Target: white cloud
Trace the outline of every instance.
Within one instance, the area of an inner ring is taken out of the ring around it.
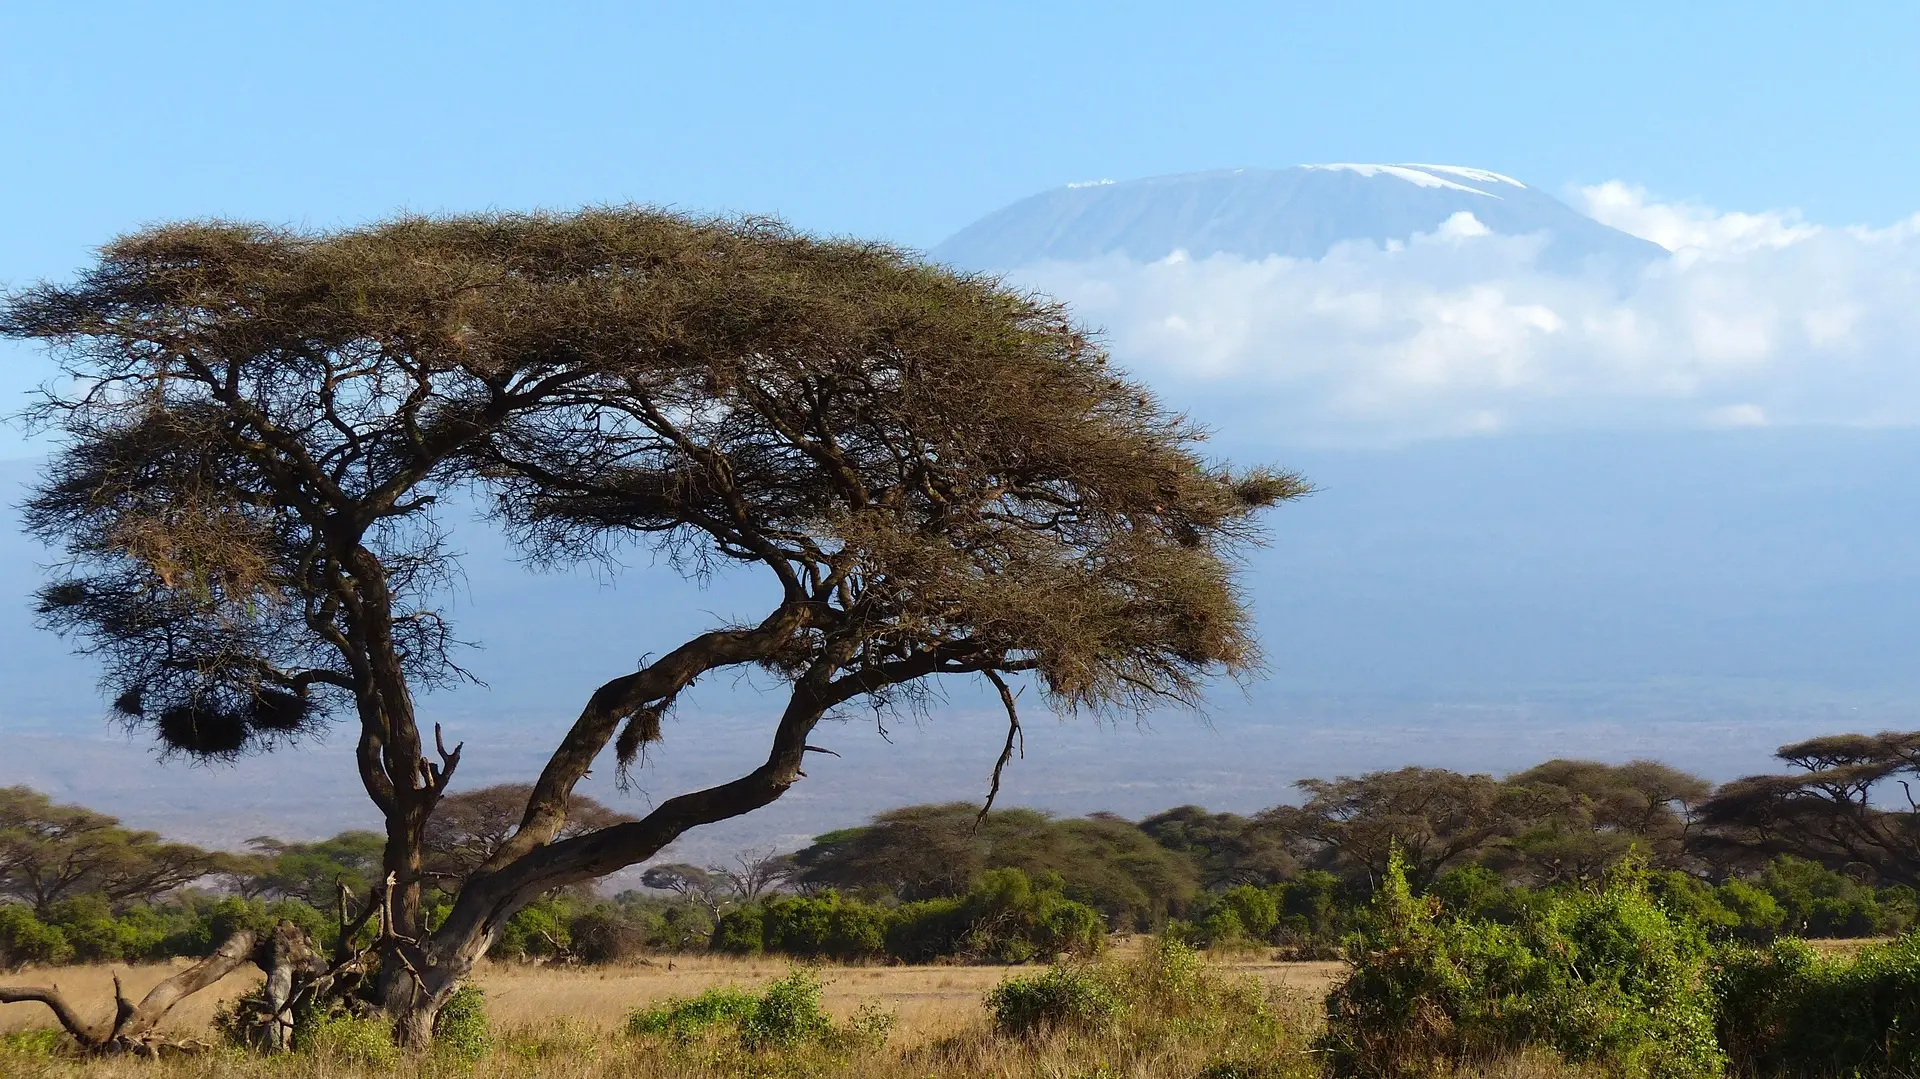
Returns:
[[[1462,239],[1487,235],[1492,231],[1470,211],[1457,211],[1451,215],[1439,226],[1437,233],[1441,238]]]
[[[1630,280],[1557,274],[1537,267],[1541,238],[1495,236],[1468,213],[1402,245],[1343,244],[1320,260],[1179,257],[1143,264],[1121,258],[1028,266],[1017,278],[1070,301],[1082,320],[1104,329],[1117,360],[1217,427],[1252,425],[1303,440],[1384,441],[1499,429],[1673,425],[1718,427],[1804,424],[1920,424],[1920,218],[1882,229],[1814,227],[1790,212],[1718,213],[1699,206],[1651,203],[1641,190],[1613,182],[1585,190],[1593,213],[1677,252]]]
[[[1743,253],[1766,248],[1782,248],[1817,235],[1820,229],[1802,222],[1798,211],[1767,211],[1755,214],[1736,212],[1722,213],[1695,203],[1649,203],[1646,189],[1614,181],[1579,189],[1579,201],[1582,211],[1605,224],[1653,242],[1683,256],[1708,256]]]

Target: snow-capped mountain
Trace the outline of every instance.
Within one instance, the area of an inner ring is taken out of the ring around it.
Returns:
[[[1552,197],[1507,176],[1482,169],[1430,164],[1325,164],[1272,170],[1251,168],[1190,173],[1119,182],[1105,180],[1069,185],[1024,199],[984,217],[934,248],[933,256],[951,264],[972,269],[1008,269],[1045,260],[1082,260],[1116,253],[1149,262],[1181,250],[1196,258],[1218,253],[1257,258],[1273,255],[1318,259],[1342,241],[1401,242],[1416,234],[1449,231],[1458,234],[1547,235],[1539,260],[1543,267],[1568,270],[1590,262],[1632,267],[1666,255],[1661,247],[1588,218]]]

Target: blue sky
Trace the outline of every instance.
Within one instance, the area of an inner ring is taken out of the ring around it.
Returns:
[[[549,207],[629,200],[700,209],[775,212],[810,230],[871,235],[927,247],[987,211],[1053,184],[1220,167],[1326,161],[1446,161],[1497,169],[1558,193],[1613,178],[1727,209],[1800,208],[1811,222],[1884,225],[1919,210],[1920,69],[1909,53],[1920,36],[1920,4],[1277,4],[1273,3],[661,4],[213,4],[12,3],[0,8],[0,90],[8,104],[0,182],[0,285],[67,274],[104,238],[156,219],[218,215],[327,226],[408,210]],[[11,400],[43,370],[27,349],[0,345],[0,398]]]
[[[0,3],[0,287],[67,275],[109,237],[156,220],[216,215],[326,228],[395,213],[636,201],[693,209],[774,212],[809,230],[885,237],[924,248],[1002,204],[1069,181],[1308,162],[1429,161],[1491,168],[1568,198],[1680,252],[1627,294],[1539,273],[1524,246],[1484,237],[1463,283],[1451,247],[1428,245],[1307,264],[1066,267],[1041,284],[1108,298],[1081,306],[1156,383],[1261,436],[1308,427],[1341,408],[1351,428],[1397,436],[1488,430],[1485,422],[1619,424],[1657,411],[1712,425],[1920,423],[1920,224],[1895,225],[1920,210],[1920,3],[1121,3],[311,3]],[[1782,497],[1767,456],[1587,506],[1548,464],[1462,441],[1396,460],[1409,473],[1311,470],[1328,487],[1287,524],[1298,578],[1265,577],[1276,655],[1358,671],[1354,684],[1396,684],[1441,667],[1491,694],[1512,687],[1509,668],[1548,655],[1566,686],[1687,672],[1853,687],[1858,667],[1910,672],[1909,473],[1915,455],[1866,440],[1814,458],[1859,489],[1815,475]],[[1141,812],[1187,799],[1217,803],[1235,775],[1270,792],[1276,769],[1317,775],[1407,761],[1515,768],[1555,753],[1683,752],[1724,776],[1788,737],[1866,722],[1798,712],[1748,694],[1668,711],[1721,717],[1708,735],[1676,735],[1641,721],[1465,710],[1445,739],[1428,712],[1407,712],[1330,750],[1354,717],[1269,728],[1271,750],[1174,738],[1066,755],[1126,778]],[[130,788],[141,746],[116,744],[111,755],[16,754],[0,782],[26,781],[113,809],[144,799],[203,824],[251,796],[262,813],[290,813],[281,776],[309,780],[310,757],[224,774],[217,796],[199,779]],[[56,641],[28,630],[19,601],[0,597],[0,658],[29,691],[2,719],[17,726],[94,707]],[[495,607],[496,642],[527,634],[527,671],[602,671],[632,660],[631,613],[611,600],[538,652],[547,624]],[[944,773],[883,757],[864,767],[928,782],[901,797],[975,797],[988,758],[927,740]],[[1112,805],[1106,785],[1069,790],[1038,744],[1007,795],[1075,810]],[[30,347],[0,342],[0,414],[47,370]],[[1491,462],[1536,468],[1520,497],[1471,478]],[[15,543],[7,595],[21,594],[32,553],[15,537]],[[1667,479],[1658,442],[1625,468]],[[1582,483],[1618,483],[1604,444]],[[1698,497],[1752,474],[1738,505]],[[37,448],[0,430],[0,459]],[[1488,505],[1505,531],[1480,545]],[[1749,431],[1711,449],[1738,458]],[[470,769],[516,763],[498,748]]]
[[[621,199],[778,212],[809,228],[883,235],[924,246],[1007,201],[1071,179],[1325,160],[1439,160],[1491,167],[1551,188],[1623,177],[1659,192],[1740,208],[1803,207],[1814,220],[1879,223],[1920,209],[1913,132],[1920,117],[1920,6],[1908,4],[1077,4],[353,4],[172,4],[10,3],[0,15],[0,89],[8,101],[0,273],[11,279],[62,270],[99,238],[149,219],[213,213],[328,223],[410,208],[550,205]]]

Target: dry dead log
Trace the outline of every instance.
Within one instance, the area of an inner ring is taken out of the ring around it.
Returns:
[[[126,997],[117,974],[114,979],[115,1001],[113,1016],[89,1023],[56,987],[0,987],[0,1003],[38,1002],[47,1006],[70,1036],[88,1053],[105,1054],[128,1052],[153,1056],[164,1042],[155,1033],[158,1024],[178,1002],[207,987],[255,957],[256,933],[242,929],[222,943],[212,954],[158,984],[137,1004]]]

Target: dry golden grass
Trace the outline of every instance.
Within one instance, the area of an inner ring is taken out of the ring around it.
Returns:
[[[157,1062],[116,1059],[79,1061],[0,1050],[0,1072],[8,1079],[354,1079],[364,1076],[413,1074],[480,1079],[713,1079],[744,1074],[833,1076],[848,1079],[920,1079],[924,1077],[1099,1076],[1114,1079],[1193,1075],[1210,1060],[1251,1044],[1286,1058],[1275,1079],[1313,1079],[1318,1069],[1307,1049],[1314,1014],[1336,964],[1293,964],[1224,956],[1215,966],[1230,977],[1258,979],[1285,1018],[1277,1044],[1271,1025],[1246,1043],[1236,1029],[1204,1036],[1159,1030],[1146,1038],[1124,1032],[1026,1042],[992,1034],[982,997],[1003,978],[1039,968],[943,966],[909,967],[827,967],[821,970],[826,1010],[844,1019],[862,1005],[878,1005],[896,1016],[892,1035],[884,1049],[760,1057],[725,1039],[686,1046],[621,1034],[627,1015],[637,1009],[720,985],[758,986],[788,973],[784,961],[678,956],[611,968],[486,967],[475,980],[486,990],[496,1048],[475,1065],[439,1057],[356,1061],[320,1052],[271,1057],[224,1051]],[[236,976],[183,1007],[169,1025],[177,1033],[201,1033],[218,1002],[247,988],[252,979]],[[56,973],[70,993],[95,993],[102,1007],[112,991],[106,968],[69,968]],[[12,1006],[0,1011],[0,1029],[46,1026],[46,1012]],[[137,993],[167,972],[164,966],[124,972],[129,990]],[[1136,944],[1122,943],[1117,961],[1138,958]]]
[[[658,957],[638,964],[580,968],[497,964],[483,964],[475,980],[486,991],[489,1017],[503,1029],[565,1020],[601,1032],[618,1028],[630,1012],[672,997],[692,996],[708,988],[731,983],[754,988],[786,973],[789,964],[779,959],[746,959],[708,955]],[[949,966],[824,967],[825,1009],[841,1018],[865,1003],[875,1003],[897,1014],[896,1043],[913,1044],[958,1033],[982,1021],[981,1000],[990,988],[1023,967]],[[113,967],[94,965],[25,972],[6,979],[15,984],[58,984],[76,1004],[105,1014],[112,1004],[112,973],[119,972],[130,996],[136,997],[176,968],[168,965]],[[1256,956],[1220,956],[1215,964],[1233,973],[1253,975],[1266,984],[1315,999],[1324,994],[1342,966],[1337,963],[1276,962]],[[178,1006],[162,1028],[173,1034],[204,1034],[218,1005],[254,987],[261,975],[250,970],[232,975]],[[0,1033],[52,1025],[49,1013],[39,1004],[0,1005]],[[1126,953],[1138,944],[1122,940],[1114,950]]]
[[[146,991],[172,973],[190,964],[191,960],[176,960],[173,964],[68,966],[50,969],[31,969],[11,974],[0,974],[0,982],[11,985],[56,985],[82,1013],[105,1017],[113,1010],[113,977],[118,973],[128,996],[137,1001]],[[169,1033],[204,1035],[217,1007],[223,1002],[238,996],[259,983],[263,976],[249,965],[180,1003],[167,1017],[161,1028]],[[0,1033],[54,1026],[52,1016],[43,1005],[32,1003],[0,1004]]]

